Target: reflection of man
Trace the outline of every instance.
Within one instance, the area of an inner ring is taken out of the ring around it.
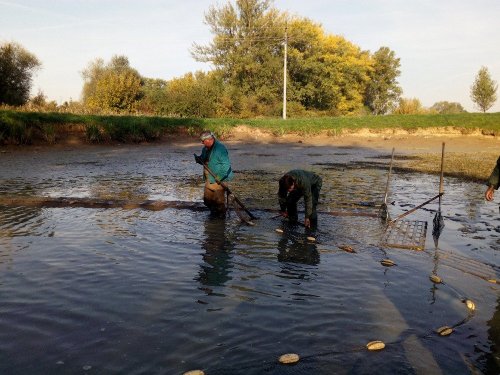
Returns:
[[[488,330],[488,335],[492,345],[490,348],[491,352],[488,356],[487,362],[487,371],[484,373],[491,374],[500,374],[500,297],[497,301],[497,306],[494,314],[491,320],[487,323],[490,328]]]
[[[233,178],[233,174],[227,149],[222,143],[217,140],[212,132],[203,132],[200,137],[201,141],[204,146],[200,156],[195,155],[195,161],[201,164],[205,164],[212,173],[215,174],[220,183],[229,181]],[[204,178],[205,182],[204,197],[204,202],[214,216],[224,217],[226,212],[225,197],[225,190],[208,171],[204,168]]]
[[[203,258],[204,263],[201,266],[197,280],[207,286],[221,286],[231,279],[230,274],[231,263],[230,262],[231,257],[230,253],[234,246],[232,242],[227,239],[226,232],[226,225],[225,220],[219,219],[205,220],[205,231],[204,229],[205,238],[201,246],[205,251]]]
[[[494,190],[498,189],[500,185],[500,157],[499,157],[493,170],[492,171],[490,176],[487,182],[488,187],[485,193],[485,199],[488,201],[492,201],[494,197]]]
[[[288,236],[283,236],[278,243],[278,261],[283,262],[300,263],[312,265],[316,265],[320,262],[320,257],[315,243],[302,243],[292,239],[288,238]]]

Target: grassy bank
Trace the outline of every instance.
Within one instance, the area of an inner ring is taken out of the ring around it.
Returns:
[[[325,132],[329,135],[334,136],[362,129],[367,129],[374,132],[390,129],[401,129],[410,133],[427,128],[452,128],[466,134],[479,130],[486,135],[500,135],[500,113],[485,114],[471,113],[448,115],[399,115],[292,119],[193,119],[138,116],[113,116],[79,115],[55,113],[22,112],[7,110],[0,110],[0,144],[24,144],[44,143],[53,144],[62,141],[70,135],[79,136],[89,143],[124,142],[151,142],[169,134],[182,134],[195,135],[206,129],[212,130],[220,137],[228,137],[236,126],[241,125],[269,132],[277,136],[292,133],[311,135]]]
[[[500,153],[500,149],[499,152],[464,153],[458,152],[449,152],[445,153],[444,172],[445,177],[454,177],[463,180],[481,183],[485,183],[490,175],[492,170],[495,166]],[[440,174],[441,154],[416,154],[407,159],[396,160],[395,166],[395,170],[418,172],[429,174],[433,174],[437,176]]]

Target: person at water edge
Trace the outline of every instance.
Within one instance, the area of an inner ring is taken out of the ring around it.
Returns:
[[[317,224],[317,213],[316,208],[318,203],[320,191],[322,186],[322,178],[314,172],[296,169],[288,172],[279,179],[279,186],[278,197],[280,208],[280,214],[285,217],[288,217],[291,222],[295,222],[298,220],[297,203],[303,196],[305,209],[304,225],[307,229]]]
[[[209,208],[212,215],[220,217],[225,217],[226,210],[225,193],[225,188],[219,183],[232,180],[234,176],[231,167],[228,151],[223,143],[216,139],[215,135],[209,131],[205,131],[200,135],[200,139],[203,146],[200,157],[194,153],[195,161],[200,164],[206,165],[211,172],[216,176],[218,181],[204,168],[204,179],[205,183],[204,192],[204,204]]]
[[[500,185],[500,157],[499,157],[493,170],[492,171],[490,176],[487,182],[488,187],[485,193],[485,199],[488,201],[492,201],[494,197],[494,190],[498,189]]]

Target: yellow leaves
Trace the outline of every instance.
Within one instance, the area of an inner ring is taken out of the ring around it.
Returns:
[[[105,110],[120,111],[124,110],[128,111],[132,109],[140,93],[141,87],[141,80],[137,73],[130,70],[124,70],[121,72],[107,71],[97,80],[94,92],[90,95],[87,101],[87,105],[91,107]]]

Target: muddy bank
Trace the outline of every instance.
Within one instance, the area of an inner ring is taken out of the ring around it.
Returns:
[[[278,134],[269,130],[255,128],[244,125],[240,125],[232,128],[217,136],[222,140],[228,142],[258,143],[262,144],[285,143],[301,143],[322,146],[330,145],[339,146],[352,146],[382,148],[390,149],[394,147],[411,152],[416,152],[424,150],[434,151],[440,148],[441,141],[447,141],[451,147],[450,151],[464,152],[487,151],[492,148],[500,148],[500,138],[480,129],[475,130],[453,127],[442,127],[414,129],[391,128],[371,129],[366,128],[354,129],[344,129],[334,132],[330,130],[305,134],[291,133],[282,133]],[[122,144],[124,142],[104,140],[96,143],[89,142],[86,136],[84,126],[69,125],[50,142],[43,138],[34,140],[30,145],[0,145],[0,150],[15,148],[52,147],[82,147],[93,144],[105,146]],[[175,131],[161,135],[157,141],[145,142],[135,142],[139,144],[184,143],[197,142],[197,135],[192,130],[179,128]]]
[[[483,182],[488,178],[500,154],[500,138],[485,134],[481,131],[477,130],[464,134],[463,130],[451,127],[441,128],[419,129],[411,132],[401,129],[382,129],[375,131],[371,129],[362,129],[347,132],[341,135],[330,135],[326,133],[305,136],[296,134],[287,134],[278,137],[269,133],[258,131],[253,131],[246,127],[242,126],[235,129],[234,133],[228,137],[228,141],[246,143],[284,143],[295,144],[300,143],[305,145],[353,148],[367,148],[382,151],[387,153],[383,158],[390,158],[391,149],[395,148],[395,169],[404,172],[419,172],[433,174],[439,174],[442,144],[445,143],[445,176],[461,178],[468,181]]]
[[[464,135],[464,130],[452,127],[419,129],[410,131],[401,129],[362,129],[345,131],[341,134],[334,134],[327,132],[306,135],[296,134],[286,134],[278,135],[271,132],[242,125],[231,129],[231,131],[221,136],[222,141],[230,145],[258,145],[271,147],[275,145],[297,145],[325,147],[360,148],[367,148],[390,154],[391,150],[395,147],[395,168],[404,171],[414,171],[433,174],[438,173],[442,142],[446,144],[445,153],[445,176],[456,177],[469,181],[482,182],[487,179],[500,153],[500,138],[490,135],[485,135],[481,130],[469,131]],[[28,146],[0,146],[0,155],[13,152],[31,152],[93,147],[127,147],[127,144],[115,143],[88,144],[84,132],[74,130],[66,133],[54,144],[41,143]],[[187,132],[178,133],[165,135],[157,142],[140,144],[146,146],[150,145],[169,144],[174,146],[187,147],[199,144],[196,136]]]

